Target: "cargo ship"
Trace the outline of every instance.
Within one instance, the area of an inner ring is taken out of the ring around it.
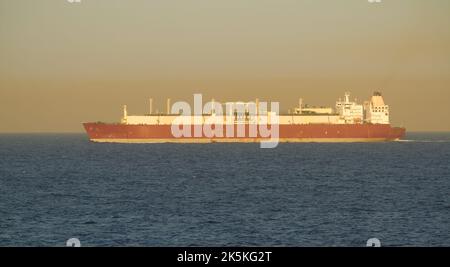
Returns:
[[[209,110],[202,109],[194,115],[180,113],[170,105],[170,99],[167,100],[167,113],[153,113],[151,98],[149,113],[144,115],[128,115],[127,106],[123,106],[123,115],[120,121],[116,123],[90,122],[82,123],[91,141],[96,142],[141,143],[202,143],[225,142],[263,142],[272,140],[276,137],[276,142],[383,142],[401,140],[405,135],[405,127],[392,127],[390,123],[390,113],[389,106],[385,104],[383,97],[380,92],[375,92],[369,101],[359,104],[355,101],[350,101],[350,93],[345,93],[344,98],[337,101],[335,107],[316,107],[303,104],[303,100],[299,99],[298,106],[281,115],[272,110],[268,111],[260,108],[261,104],[257,98],[255,102],[228,102],[224,105],[227,107],[226,112],[218,112],[223,105],[212,100]]]

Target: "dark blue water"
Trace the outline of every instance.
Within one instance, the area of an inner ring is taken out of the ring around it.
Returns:
[[[405,142],[366,144],[281,144],[275,149],[261,149],[255,144],[91,144],[83,134],[19,135],[0,135],[0,246],[64,246],[67,238],[78,237],[83,246],[337,246],[365,246],[367,239],[374,237],[380,239],[383,246],[450,246],[450,134],[417,134],[409,134]]]

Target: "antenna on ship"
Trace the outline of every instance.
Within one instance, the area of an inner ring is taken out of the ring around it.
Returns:
[[[345,102],[348,103],[349,101],[350,93],[351,92],[347,91],[345,93]]]
[[[149,98],[149,115],[153,114],[152,113],[153,99],[151,98]]]
[[[302,114],[303,99],[301,98],[299,98],[299,102],[298,113],[301,114]]]
[[[123,105],[123,118],[127,118],[127,105]]]
[[[170,104],[171,100],[169,97],[167,100],[167,114],[170,114]]]
[[[127,122],[127,105],[123,105],[123,117],[121,121],[122,123],[126,124]]]

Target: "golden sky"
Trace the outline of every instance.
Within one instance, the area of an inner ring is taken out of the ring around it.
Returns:
[[[411,131],[450,131],[450,0],[384,0],[378,4],[372,4],[365,0],[148,0],[83,0],[79,3],[70,3],[66,0],[0,0],[0,132],[82,132],[81,121],[118,121],[122,111],[121,104],[127,104],[129,114],[142,114],[147,112],[148,98],[153,96],[155,109],[165,110],[165,99],[192,101],[192,93],[203,93],[205,100],[213,97],[218,101],[242,100],[247,101],[254,99],[280,101],[281,109],[286,110],[296,105],[300,96],[308,104],[330,106],[348,90],[360,101],[368,99],[374,90],[380,90],[391,107],[391,119],[394,125],[404,126]]]

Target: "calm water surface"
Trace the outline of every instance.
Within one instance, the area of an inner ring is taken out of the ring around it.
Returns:
[[[376,237],[386,246],[450,246],[450,133],[413,133],[408,135],[405,141],[389,143],[319,144],[281,144],[275,149],[260,149],[258,144],[98,144],[89,142],[84,134],[0,134],[0,246],[64,246],[67,239],[77,236],[84,246],[363,246],[369,238]]]

